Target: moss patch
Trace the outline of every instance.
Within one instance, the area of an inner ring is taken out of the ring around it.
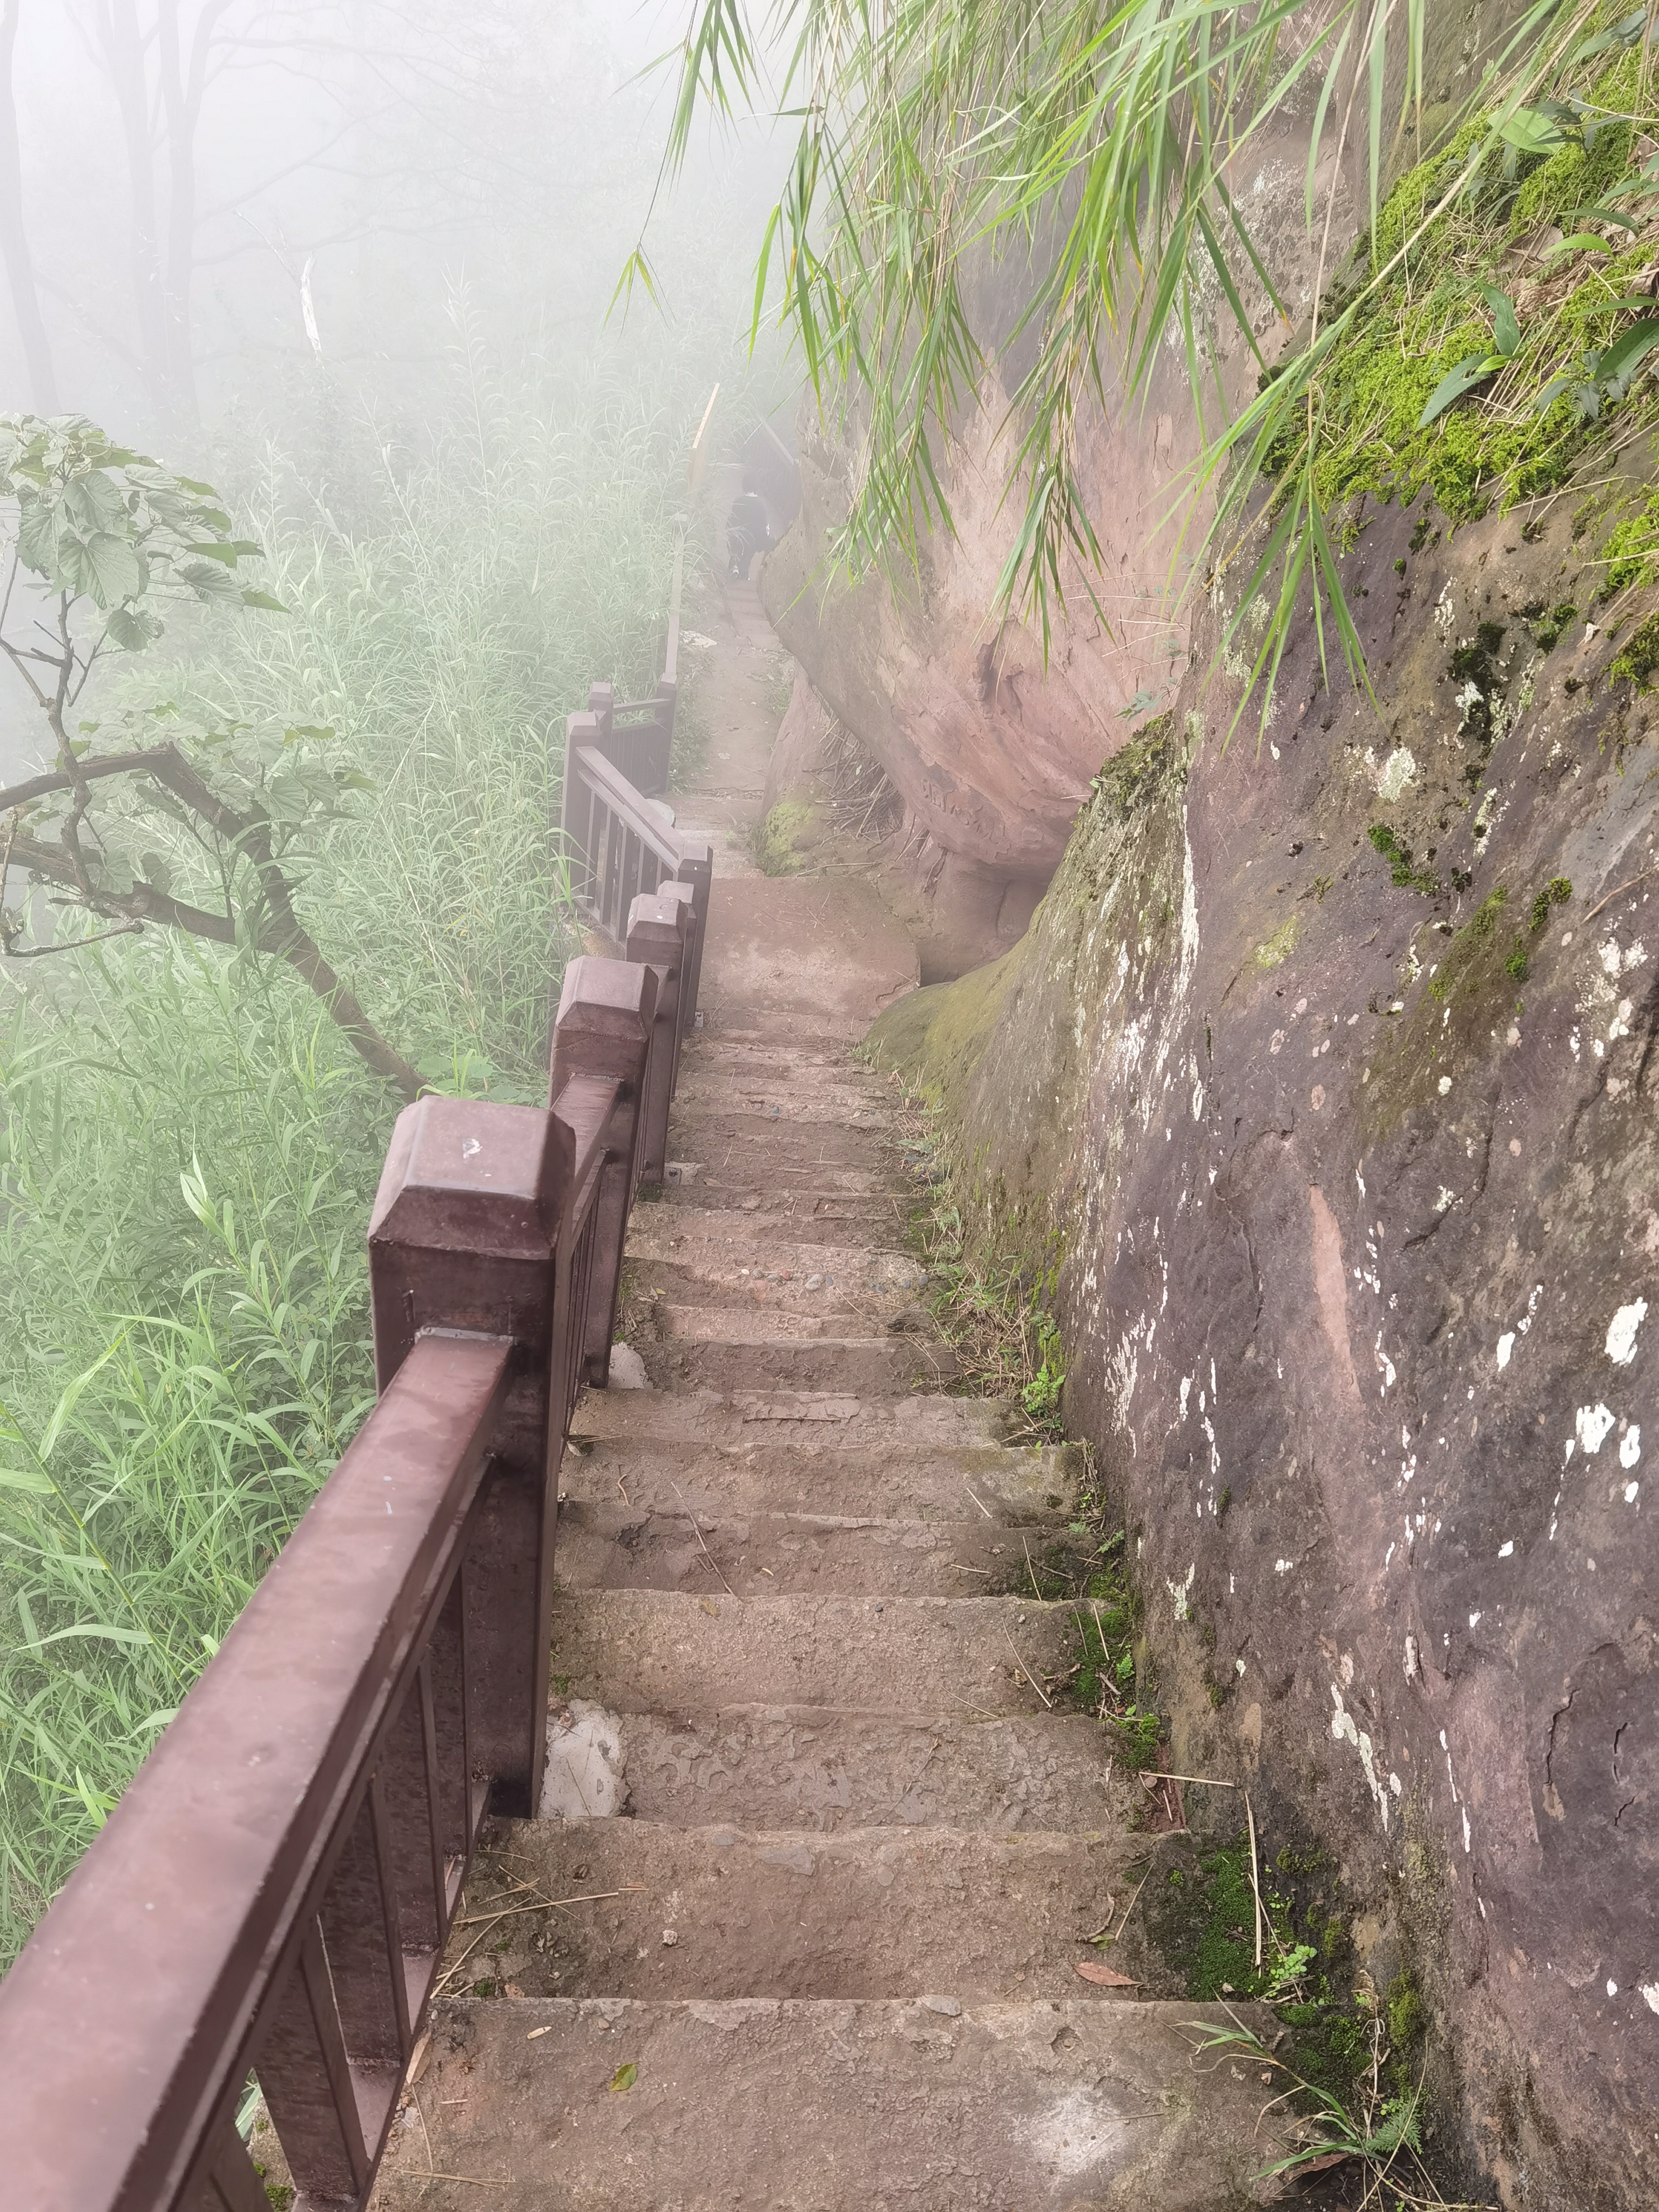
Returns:
[[[1254,956],[1256,966],[1264,970],[1271,970],[1281,965],[1293,949],[1297,932],[1298,918],[1292,914],[1268,939],[1256,946]]]
[[[1555,93],[1588,103],[1589,130],[1567,124],[1567,142],[1543,159],[1493,146],[1470,179],[1437,215],[1487,134],[1487,118],[1469,123],[1443,151],[1403,175],[1381,210],[1376,240],[1376,264],[1407,249],[1395,276],[1364,299],[1320,375],[1325,416],[1316,468],[1318,495],[1328,508],[1366,495],[1411,503],[1427,490],[1455,523],[1559,489],[1590,446],[1659,413],[1650,383],[1600,374],[1601,356],[1653,309],[1644,294],[1659,230],[1653,194],[1638,191],[1642,138],[1623,116],[1641,106],[1638,54],[1605,51],[1567,66]],[[1494,358],[1512,317],[1508,359],[1448,410],[1424,426],[1426,404],[1449,372],[1472,357]],[[1370,239],[1365,237],[1324,302],[1322,321],[1328,328],[1367,283],[1373,264]],[[1659,524],[1648,520],[1615,555],[1628,581],[1659,541]],[[1556,223],[1600,243],[1547,258],[1540,252],[1541,227]],[[1290,466],[1303,434],[1288,428],[1267,473]]]
[[[753,858],[764,874],[775,877],[795,872],[802,864],[799,842],[811,825],[812,810],[808,805],[795,801],[781,801],[757,822],[750,839]]]

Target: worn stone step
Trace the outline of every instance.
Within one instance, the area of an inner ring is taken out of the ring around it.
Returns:
[[[666,1826],[635,1818],[520,1822],[504,1827],[497,1852],[474,1869],[465,1918],[470,1923],[507,1905],[491,1974],[531,1996],[738,1997],[892,1997],[947,1990],[960,2000],[1072,1996],[1077,1963],[1102,1955],[1085,1941],[1113,1923],[1152,1859],[1146,1840],[1115,1833],[986,1832],[939,1827],[816,1830]],[[580,1897],[584,1904],[533,1910],[533,1900]]]
[[[894,1201],[893,1177],[888,1167],[821,1164],[812,1161],[781,1162],[771,1157],[769,1149],[765,1159],[765,1202],[787,1202],[793,1198],[855,1200],[865,1205],[890,1206]],[[647,1202],[736,1204],[755,1194],[754,1162],[734,1152],[723,1164],[706,1159],[675,1157],[667,1161],[664,1184],[642,1186]]]
[[[667,1158],[676,1162],[690,1162],[725,1177],[734,1170],[752,1189],[756,1164],[764,1158],[768,1171],[829,1181],[842,1171],[863,1171],[867,1177],[890,1184],[899,1179],[901,1154],[892,1132],[886,1123],[850,1126],[832,1122],[801,1123],[729,1109],[683,1109],[677,1104],[670,1126]]]
[[[723,1242],[693,1242],[680,1231],[665,1208],[645,1210],[631,1227],[626,1252],[642,1286],[652,1285],[651,1295],[661,1297],[673,1279],[728,1293],[765,1291],[782,1303],[828,1309],[862,1298],[894,1310],[916,1298],[927,1280],[926,1269],[906,1250],[825,1238],[805,1242],[781,1235]]]
[[[841,1220],[850,1223],[892,1224],[902,1232],[908,1218],[904,1199],[886,1187],[865,1190],[834,1187],[779,1186],[768,1178],[765,1189],[756,1191],[752,1177],[712,1191],[681,1176],[662,1184],[643,1187],[655,1195],[644,1201],[672,1209],[708,1210],[741,1214],[753,1229],[787,1226],[791,1235]]]
[[[1143,1792],[1115,1755],[1116,1738],[1087,1714],[1042,1711],[990,1719],[975,1716],[927,1721],[811,1705],[732,1705],[720,1711],[647,1712],[613,1717],[606,1724],[619,1743],[617,1799],[639,1818],[688,1826],[727,1822],[744,1828],[782,1821],[819,1830],[887,1825],[1096,1830],[1143,1814]],[[556,1756],[573,1725],[568,1705],[550,1723],[550,1743]]]
[[[950,1346],[928,1334],[891,1331],[872,1337],[852,1338],[835,1336],[833,1317],[703,1308],[657,1307],[653,1315],[661,1334],[636,1341],[653,1385],[657,1389],[843,1389],[862,1397],[937,1389],[961,1374],[961,1359]],[[787,1323],[787,1333],[775,1334],[768,1323]]]
[[[780,1249],[803,1248],[837,1257],[840,1250],[888,1251],[901,1255],[910,1263],[909,1272],[920,1276],[920,1264],[907,1246],[904,1220],[890,1207],[883,1211],[867,1205],[863,1212],[783,1206],[766,1211],[684,1202],[636,1207],[629,1224],[626,1250],[629,1260],[665,1260],[705,1273],[708,1264],[736,1264],[750,1274],[776,1270]],[[818,1259],[808,1272],[823,1272],[823,1261]]]
[[[780,1074],[769,1079],[760,1075],[732,1077],[722,1070],[682,1069],[675,1101],[675,1121],[702,1115],[745,1115],[789,1125],[830,1124],[860,1129],[879,1128],[890,1133],[896,1128],[893,1097],[880,1085],[850,1081],[823,1071]]]
[[[441,2212],[484,2198],[499,2212],[1233,2212],[1261,2199],[1250,2179],[1282,2151],[1288,2122],[1272,2110],[1255,2069],[1198,2047],[1236,2017],[1224,2007],[1093,1996],[966,2005],[945,1990],[925,1999],[797,2001],[462,2000],[440,2008],[418,2101],[395,2132],[373,2201],[380,2212]],[[1238,2006],[1235,2015],[1268,2036],[1275,2027],[1261,2008]]]
[[[681,1393],[585,1391],[570,1425],[572,1437],[619,1442],[658,1441],[670,1444],[833,1443],[839,1448],[969,1449],[1002,1443],[1020,1419],[1008,1401],[918,1393],[906,1397],[864,1398],[848,1391],[758,1389],[726,1392],[700,1390]]]
[[[734,1520],[684,1510],[639,1512],[603,1501],[568,1501],[559,1513],[556,1570],[565,1589],[684,1589],[699,1595],[777,1594],[802,1589],[823,1593],[948,1596],[1013,1593],[1028,1573],[1026,1548],[1012,1532],[981,1518],[970,1523],[878,1521],[767,1512]]]
[[[1076,1445],[1020,1449],[1000,1446],[935,1448],[892,1444],[838,1447],[830,1442],[769,1438],[715,1447],[650,1438],[578,1443],[567,1451],[560,1472],[561,1497],[663,1511],[679,1510],[729,1516],[771,1510],[886,1520],[960,1520],[973,1514],[1006,1527],[1053,1527],[1074,1517],[1084,1472],[1083,1455]]]
[[[562,1593],[553,1605],[551,1673],[558,1696],[586,1698],[617,1711],[720,1710],[724,1705],[783,1702],[917,1716],[1024,1713],[1044,1710],[1044,1694],[1032,1684],[1066,1674],[1075,1625],[1071,1607],[1012,1598],[873,1597],[806,1593],[741,1597],[627,1589]]]

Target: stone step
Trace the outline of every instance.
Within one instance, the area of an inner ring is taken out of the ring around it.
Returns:
[[[793,1590],[885,1595],[1018,1595],[1028,1571],[1025,1547],[1012,1532],[980,1518],[972,1523],[875,1521],[774,1513],[730,1520],[683,1510],[631,1512],[617,1503],[567,1501],[558,1516],[556,1572],[566,1590],[610,1589],[684,1589],[696,1595],[775,1595]]]
[[[857,1200],[867,1206],[891,1207],[894,1180],[886,1169],[853,1164],[822,1165],[811,1160],[782,1163],[766,1158],[764,1203],[785,1203],[803,1199]],[[646,1202],[738,1204],[755,1194],[754,1161],[734,1152],[723,1169],[706,1160],[676,1158],[667,1162],[665,1183],[641,1187]]]
[[[1096,1830],[1123,1823],[1141,1808],[1142,1790],[1115,1755],[1115,1737],[1086,1714],[1043,1711],[991,1719],[942,1717],[928,1722],[812,1705],[735,1705],[720,1711],[609,1716],[603,1726],[617,1741],[620,1786],[611,1796],[640,1818],[688,1826],[726,1822],[746,1828],[781,1821],[822,1831],[884,1825]],[[565,1705],[550,1724],[550,1754],[561,1766],[573,1722]],[[566,1788],[558,1801],[580,1808],[580,1796]]]
[[[872,1080],[855,1081],[822,1067],[744,1075],[695,1064],[682,1068],[674,1103],[674,1121],[690,1116],[744,1115],[791,1125],[827,1123],[860,1128],[879,1127],[891,1133],[897,1127],[893,1095],[886,1086]]]
[[[885,1123],[851,1126],[829,1121],[809,1123],[727,1109],[683,1109],[677,1103],[671,1124],[667,1156],[675,1162],[690,1162],[724,1176],[735,1170],[747,1189],[753,1188],[756,1163],[764,1158],[768,1176],[804,1176],[832,1185],[840,1172],[862,1171],[866,1179],[890,1185],[898,1179],[900,1152],[891,1130]]]
[[[921,1275],[920,1264],[907,1246],[904,1220],[889,1206],[884,1212],[867,1204],[863,1210],[780,1207],[773,1212],[683,1201],[636,1207],[630,1222],[626,1249],[628,1258],[665,1260],[706,1274],[708,1266],[738,1266],[748,1275],[777,1270],[781,1248],[805,1249],[834,1259],[841,1248],[859,1252],[890,1251],[908,1261],[907,1280]],[[823,1272],[822,1264],[808,1272]]]
[[[635,1345],[658,1390],[842,1388],[860,1396],[896,1395],[915,1389],[935,1390],[961,1372],[959,1356],[939,1339],[914,1332],[888,1332],[869,1338],[836,1337],[832,1316],[659,1305],[653,1310],[659,1337],[641,1339]],[[773,1333],[772,1322],[787,1324],[787,1333]]]
[[[799,1310],[853,1310],[861,1304],[893,1312],[916,1300],[927,1283],[927,1272],[908,1252],[842,1242],[806,1242],[763,1237],[745,1243],[693,1243],[678,1231],[665,1209],[652,1209],[630,1229],[626,1252],[642,1293],[675,1299],[677,1285],[730,1293],[759,1294]]]
[[[1066,1674],[1076,1628],[1072,1607],[1012,1598],[871,1597],[797,1594],[739,1597],[623,1589],[561,1594],[554,1600],[551,1673],[557,1696],[586,1699],[615,1711],[720,1711],[724,1706],[793,1702],[914,1717],[1023,1714],[1045,1710],[1044,1693],[1032,1684]]]
[[[969,2005],[945,1990],[924,1999],[799,2001],[463,2000],[439,2009],[418,2106],[395,2131],[373,2202],[381,2212],[487,2203],[500,2212],[1105,2212],[1105,2208],[1157,2208],[1157,2212],[1232,2212],[1261,2199],[1250,2179],[1283,2150],[1289,2124],[1278,2107],[1257,2122],[1271,2093],[1241,2060],[1196,2055],[1205,2036],[1239,2019],[1268,2036],[1276,2031],[1264,2010],[1098,1996]],[[425,2177],[462,2175],[465,2186]]]
[[[497,1852],[474,1868],[460,1942],[481,1917],[506,1907],[489,1975],[532,1997],[605,1996],[665,1998],[915,1997],[941,1989],[961,1999],[1068,1997],[1079,1988],[1076,1965],[1103,1955],[1086,1942],[1121,1914],[1152,1856],[1146,1840],[1110,1833],[983,1832],[942,1827],[809,1830],[670,1826],[635,1818],[526,1821],[503,1826]],[[534,1910],[535,1901],[580,1898],[584,1903]]]
[[[792,1224],[792,1235],[834,1221],[888,1224],[903,1231],[908,1217],[903,1200],[887,1188],[778,1187],[769,1179],[764,1191],[755,1191],[752,1179],[717,1188],[702,1186],[695,1176],[689,1182],[680,1179],[645,1188],[655,1195],[644,1200],[673,1209],[700,1209],[742,1215],[752,1227]],[[849,1183],[859,1180],[848,1174]]]
[[[1018,1419],[1009,1402],[930,1394],[865,1399],[848,1391],[757,1390],[650,1393],[586,1390],[580,1400],[570,1427],[573,1438],[639,1443],[651,1440],[670,1444],[833,1443],[838,1448],[966,1449],[1001,1443]]]
[[[681,1446],[663,1439],[580,1443],[567,1452],[560,1471],[560,1498],[656,1511],[689,1510],[730,1518],[765,1511],[820,1514],[861,1519],[959,1522],[972,1514],[1006,1528],[1053,1528],[1074,1517],[1085,1470],[1077,1445],[1018,1449],[998,1446],[947,1449],[892,1445],[848,1447],[767,1439],[750,1444]]]

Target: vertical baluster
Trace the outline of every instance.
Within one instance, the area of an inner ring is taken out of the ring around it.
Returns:
[[[319,1929],[314,1919],[307,1924],[256,2062],[259,2086],[297,2185],[312,2199],[349,2204],[355,2202],[368,2181],[370,2164]]]
[[[422,1693],[424,1669],[406,1692],[386,1741],[377,1775],[386,1818],[386,1838],[402,1950],[420,1957],[437,1953],[444,1935],[443,1856],[432,1815],[434,1794],[428,1759],[428,1706]]]
[[[179,2198],[179,2212],[270,2212],[270,2201],[249,2153],[237,2132],[233,2119],[228,2117],[221,2124],[210,2150]]]
[[[384,1389],[421,1328],[460,1329],[510,1337],[521,1347],[469,1544],[462,1588],[465,1622],[461,1652],[465,1770],[491,1780],[491,1809],[509,1818],[533,1813],[544,1767],[556,1465],[564,1424],[549,1422],[556,1243],[572,1170],[570,1135],[546,1109],[427,1097],[400,1115],[370,1231],[377,1381]],[[446,1755],[453,1748],[453,1678],[441,1636],[434,1648],[438,1708]]]
[[[347,2056],[356,2069],[396,2077],[410,2048],[411,2034],[385,1796],[380,1776],[371,1778],[332,1878],[319,1915]]]
[[[678,1061],[679,994],[682,983],[691,893],[688,886],[675,884],[672,891],[636,898],[630,911],[627,950],[629,960],[650,963],[659,981],[646,1082],[638,1164],[641,1176],[660,1182],[665,1162],[668,1119]]]
[[[586,896],[586,884],[592,875],[592,794],[581,776],[578,756],[582,746],[598,747],[599,734],[599,717],[590,713],[572,714],[567,720],[561,815],[561,822],[571,857],[574,893],[579,897]]]
[[[566,971],[555,1033],[550,1097],[556,1101],[566,1080],[582,1073],[614,1080],[621,1085],[606,1134],[606,1158],[597,1203],[599,1218],[583,1340],[585,1379],[598,1388],[607,1382],[626,1224],[633,1193],[641,1094],[658,988],[653,969],[629,962],[583,957],[570,963]]]
[[[707,933],[712,872],[712,854],[707,844],[699,844],[684,852],[677,872],[679,880],[690,885],[693,894],[694,924],[689,942],[685,973],[681,996],[681,1029],[683,1036],[693,1029],[698,1001],[702,957]]]
[[[435,1622],[428,1655],[437,1761],[441,1843],[445,1854],[453,1858],[465,1858],[471,1849],[473,1832],[465,1662],[465,1620],[463,1574],[458,1572]]]

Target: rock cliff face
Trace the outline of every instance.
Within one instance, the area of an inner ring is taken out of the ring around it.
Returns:
[[[1068,1421],[1098,1443],[1139,1551],[1162,1695],[1174,1702],[1180,1768],[1249,1778],[1268,1822],[1322,1838],[1376,1914],[1364,1944],[1375,1975],[1412,1960],[1453,2040],[1468,2151],[1509,2207],[1600,2212],[1659,2200],[1659,1549],[1650,1465],[1659,1443],[1658,742],[1642,689],[1659,656],[1638,608],[1616,641],[1542,611],[1593,601],[1565,506],[1437,535],[1432,509],[1373,508],[1346,567],[1382,711],[1325,692],[1310,633],[1291,644],[1267,742],[1217,743],[1231,704],[1188,687],[1100,779],[1029,933],[994,966],[900,1002],[874,1040],[941,1096],[987,1234],[1042,1252],[1060,1236]]]

